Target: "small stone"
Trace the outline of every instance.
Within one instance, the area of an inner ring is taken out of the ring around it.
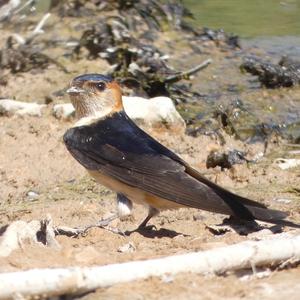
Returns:
[[[165,274],[161,276],[161,281],[164,283],[172,283],[174,281],[174,277],[173,276],[168,274]]]
[[[270,269],[268,269],[266,270],[258,271],[258,272],[250,274],[247,274],[239,278],[240,280],[244,282],[247,281],[255,279],[260,279],[264,278],[269,277],[272,273]]]
[[[185,122],[181,116],[176,109],[172,99],[165,97],[157,97],[148,99],[140,97],[131,97],[123,96],[123,102],[124,108],[129,117],[133,119],[137,124],[142,125],[152,126],[159,125],[165,125],[167,128],[180,131],[185,129]]]
[[[136,248],[132,242],[130,242],[124,245],[119,247],[117,251],[123,253],[131,253],[135,251],[136,249]]]
[[[288,204],[292,201],[290,199],[280,198],[276,199],[275,200],[275,201],[286,204]]]
[[[30,198],[28,199],[32,201],[38,199],[39,195],[37,192],[33,191],[29,191],[27,194],[27,197]]]
[[[245,157],[245,153],[242,152],[234,149],[229,151],[224,152],[216,151],[211,151],[207,158],[206,163],[206,167],[209,168],[216,168],[214,167],[220,166],[222,170],[231,168],[236,164],[241,164],[248,161]]]
[[[289,159],[279,158],[275,160],[275,162],[278,166],[280,169],[284,170],[300,166],[300,159]]]

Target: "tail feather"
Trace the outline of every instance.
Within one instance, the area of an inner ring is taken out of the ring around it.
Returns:
[[[289,213],[277,210],[271,209],[262,208],[250,206],[246,205],[246,208],[250,211],[254,218],[258,220],[265,221],[269,222],[282,220],[286,218],[289,214]]]
[[[300,228],[300,224],[297,224],[289,220],[285,220],[285,219],[289,214],[288,212],[278,211],[280,210],[267,209],[256,207],[250,206],[246,206],[246,207],[251,213],[256,220],[264,221],[269,223],[292,227],[296,228]]]
[[[187,173],[208,186],[212,188],[215,193],[230,207],[232,211],[234,216],[246,220],[254,220],[254,219],[284,226],[287,226],[296,228],[300,228],[300,224],[296,224],[289,220],[284,220],[290,213],[277,210],[269,209],[263,204],[235,194],[223,188],[212,182],[203,176],[196,170],[188,166],[186,166]]]

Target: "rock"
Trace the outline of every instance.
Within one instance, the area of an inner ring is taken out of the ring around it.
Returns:
[[[181,131],[185,131],[185,123],[183,119],[176,109],[171,99],[167,97],[157,97],[148,99],[140,97],[135,97],[123,96],[123,102],[124,108],[129,117],[133,119],[138,125],[144,125],[148,127],[154,127],[163,125],[170,129]],[[71,103],[66,103],[64,104],[58,104],[53,107],[53,114],[56,118],[61,119],[67,119],[71,118],[74,114],[74,109]]]
[[[6,116],[19,115],[23,116],[25,115],[34,116],[38,116],[38,117],[42,116],[42,109],[47,106],[45,104],[29,103],[17,101],[9,99],[2,99],[4,100],[0,100],[0,115],[8,115]]]
[[[278,64],[274,64],[268,61],[266,61],[257,57],[247,57],[241,65],[241,69],[253,75],[257,75],[259,80],[265,87],[270,88],[289,87],[300,84],[300,62],[292,60],[288,58],[282,58]]]
[[[29,191],[27,194],[28,199],[31,201],[37,200],[39,196],[39,194],[37,192],[33,191]]]
[[[233,150],[228,151],[224,152],[212,151],[208,156],[206,162],[206,167],[209,168],[215,168],[216,166],[220,166],[222,170],[232,168],[233,165],[237,164],[241,164],[245,162],[249,162],[250,161],[245,158],[245,154],[241,151],[233,149]]]
[[[130,242],[124,245],[119,247],[117,251],[123,253],[131,253],[135,251],[136,249],[136,248],[132,242]]]
[[[7,226],[0,228],[3,232],[0,238],[0,257],[6,257],[10,255],[12,251],[18,249],[22,249],[25,244],[44,246],[50,247],[54,249],[60,249],[60,245],[55,238],[55,228],[53,225],[52,219],[49,214],[45,219],[41,220],[33,220],[29,222],[21,221],[15,221]]]
[[[177,130],[185,130],[185,123],[182,117],[177,111],[173,102],[170,98],[166,97],[158,97],[147,99],[140,97],[129,97],[123,96],[123,102],[124,108],[127,113],[137,124],[142,125],[151,126],[164,125],[168,128]]]
[[[300,159],[289,159],[279,158],[275,160],[275,162],[278,166],[280,169],[284,170],[300,166]]]
[[[279,198],[277,199],[273,199],[276,201],[284,204],[288,204],[292,202],[290,201],[292,200],[283,198]]]
[[[173,276],[169,274],[165,274],[161,276],[161,281],[164,283],[172,283],[174,280],[174,276]]]
[[[271,276],[272,272],[270,269],[264,270],[260,270],[258,271],[254,269],[250,271],[252,272],[252,273],[244,275],[238,279],[241,281],[249,281],[255,279],[260,279],[265,278]]]
[[[70,119],[75,116],[75,110],[72,104],[70,103],[66,103],[62,104],[57,104],[53,106],[53,114],[57,119],[61,119],[66,120]]]
[[[0,239],[0,257],[8,257],[13,250],[21,248],[24,243],[34,244],[38,243],[37,238],[37,233],[40,229],[41,225],[39,221],[35,220],[28,223],[23,221],[16,221],[8,226],[3,234]]]

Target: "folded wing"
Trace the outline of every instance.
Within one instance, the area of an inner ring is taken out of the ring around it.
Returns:
[[[254,201],[236,195],[218,186],[202,176],[188,165],[175,154],[149,136],[132,122],[125,113],[116,113],[111,116],[87,126],[75,127],[68,130],[64,136],[64,141],[68,149],[75,158],[88,169],[98,171],[131,186],[139,188],[149,193],[180,204],[186,206],[229,215],[233,215],[243,219],[250,220],[255,218],[270,221],[285,218],[286,214],[282,212],[267,209],[262,205]]]

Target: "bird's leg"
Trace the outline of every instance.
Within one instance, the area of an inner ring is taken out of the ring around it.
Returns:
[[[127,197],[120,193],[117,193],[117,204],[118,216],[121,220],[126,218],[127,217],[131,215],[133,205],[132,204],[131,199],[130,201]]]
[[[148,214],[146,218],[144,220],[138,227],[138,229],[144,229],[148,226],[146,226],[149,220],[153,217],[159,213],[159,212],[160,211],[155,208],[151,206],[149,206],[149,209]],[[156,226],[151,226],[151,228],[155,227]]]

